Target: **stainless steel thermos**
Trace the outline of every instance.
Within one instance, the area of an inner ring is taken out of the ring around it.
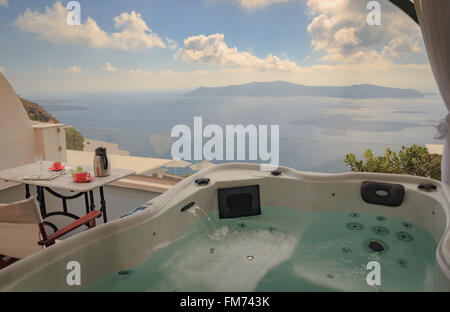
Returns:
[[[95,176],[100,177],[110,176],[110,171],[111,165],[107,156],[106,149],[107,148],[101,147],[100,147],[95,150],[95,155],[93,163],[94,172]]]

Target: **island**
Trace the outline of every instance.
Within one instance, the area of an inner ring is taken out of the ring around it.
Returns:
[[[406,89],[387,87],[368,84],[364,84],[345,86],[310,86],[292,83],[284,81],[275,81],[271,82],[253,82],[245,84],[220,87],[200,87],[183,95],[190,97],[292,97],[297,96],[330,97],[352,98],[356,99],[373,98],[423,98],[424,94],[415,89]]]

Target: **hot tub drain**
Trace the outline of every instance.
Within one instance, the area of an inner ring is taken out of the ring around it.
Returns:
[[[372,240],[373,241],[370,241],[368,245],[369,249],[375,252],[381,252],[385,250],[385,248],[381,242],[376,241]]]

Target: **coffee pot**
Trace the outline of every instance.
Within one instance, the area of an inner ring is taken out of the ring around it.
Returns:
[[[110,170],[111,166],[107,156],[106,149],[105,147],[100,147],[95,150],[95,155],[93,163],[93,167],[95,176],[100,177],[105,177],[110,175]]]

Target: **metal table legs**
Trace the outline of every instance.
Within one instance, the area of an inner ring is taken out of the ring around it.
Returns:
[[[101,207],[100,211],[101,211],[103,215],[103,219],[104,223],[107,223],[106,205],[106,203],[104,197],[103,187],[100,187],[99,189],[100,195],[100,199]]]
[[[75,199],[84,195],[85,203],[86,214],[94,210],[95,206],[94,194],[92,190],[88,192],[82,192],[75,194],[71,196],[66,196],[62,195],[47,187],[37,186],[37,199],[39,203],[40,207],[41,214],[43,219],[53,216],[58,215],[65,216],[76,220],[80,218],[80,217],[67,211],[67,200]],[[63,210],[47,213],[46,209],[45,196],[45,191],[58,198],[62,199],[62,204]],[[100,210],[102,214],[99,215],[98,218],[103,215],[103,222],[107,223],[106,207],[106,203],[104,197],[104,192],[103,187],[99,187],[100,197],[100,203],[101,207]],[[28,184],[25,184],[25,194],[26,198],[30,198],[30,189]],[[44,224],[48,225],[56,232],[58,229],[54,224],[48,221],[44,221]]]

